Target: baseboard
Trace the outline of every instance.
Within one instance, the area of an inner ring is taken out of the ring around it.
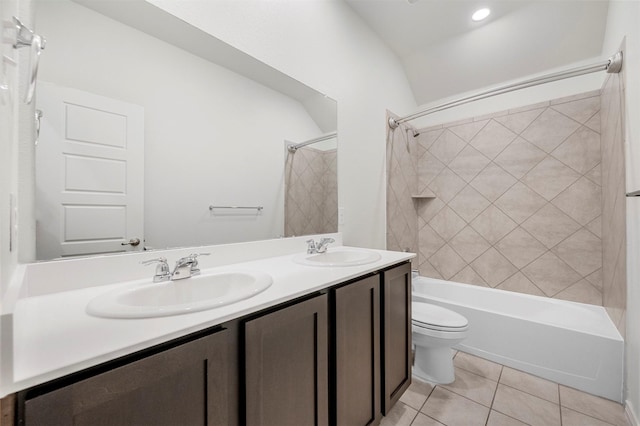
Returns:
[[[625,413],[630,426],[640,426],[640,421],[639,423],[638,417],[629,403],[629,401],[625,401]]]

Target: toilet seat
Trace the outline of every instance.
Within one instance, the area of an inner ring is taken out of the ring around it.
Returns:
[[[452,383],[455,379],[455,373],[452,348],[461,343],[467,336],[469,324],[465,317],[451,310],[425,302],[419,301],[412,301],[412,342],[415,349],[414,364],[412,370],[412,374],[421,379],[436,384],[445,384]]]
[[[412,302],[412,325],[423,329],[448,332],[462,332],[468,330],[468,322],[465,317],[453,311],[439,306],[421,302]]]

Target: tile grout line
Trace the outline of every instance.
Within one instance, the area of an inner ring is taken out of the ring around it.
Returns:
[[[433,386],[430,391],[425,400],[418,410],[419,413],[422,413],[422,409],[425,405],[433,393],[436,387],[437,386]]]
[[[420,411],[418,410],[416,410],[416,414],[414,415],[409,423],[410,426],[413,423],[417,417],[418,413],[420,413]],[[413,408],[409,406],[405,404],[407,407],[411,408]],[[400,402],[399,400],[398,402]]]
[[[560,399],[559,384],[529,373],[524,372],[520,370],[514,369],[513,370],[517,371],[548,382],[555,384],[558,388],[558,393],[559,397],[558,399],[558,403],[553,402],[539,396],[526,391],[504,383],[500,381],[505,367],[511,368],[501,364],[497,364],[501,366],[501,370],[500,375],[498,381],[497,380],[498,385],[502,385],[521,392],[547,402],[560,406]],[[465,367],[455,366],[458,368],[475,375],[495,382],[495,381],[486,377],[464,368]],[[494,397],[491,404],[491,408],[493,407],[493,403],[495,399],[495,394],[498,391],[496,386],[496,392],[494,393]],[[453,392],[457,394],[454,390]]]
[[[560,414],[560,426],[562,426],[563,421],[562,420],[563,415],[562,404],[562,400],[560,390],[560,386],[561,385],[557,384],[558,392],[558,402]]]
[[[489,409],[489,414],[485,423],[485,426],[489,425],[488,424],[489,418],[491,417],[491,413],[493,410],[493,405],[495,401],[495,398],[497,394],[498,388],[500,384],[500,380],[502,376],[504,369],[504,365],[501,365],[500,372],[496,386]]]
[[[523,423],[523,421],[494,409],[495,398],[497,394],[498,386],[502,385],[523,393],[546,402],[551,403],[558,406],[560,417],[560,425],[562,425],[562,407],[598,421],[614,426],[615,425],[607,421],[583,412],[563,405],[560,392],[560,384],[554,383],[558,391],[558,404],[555,403],[539,396],[530,393],[501,382],[505,366],[501,364],[498,364],[501,368],[497,383],[489,378],[476,373],[462,367],[455,367],[474,375],[496,383],[496,386],[491,403],[489,407],[489,413],[484,425],[486,426],[492,411],[496,411],[503,415]],[[466,396],[460,394],[453,390],[445,388],[441,385],[434,385],[424,402],[416,413],[420,413],[439,423],[442,423],[438,420],[421,411],[424,406],[435,391],[438,386],[445,390],[465,399],[481,406],[488,407]],[[413,417],[412,422],[417,418],[417,414]],[[459,350],[454,358],[461,352]],[[539,376],[530,375],[537,378]]]
[[[493,409],[491,410],[501,414],[502,415],[509,418],[526,425],[531,426],[531,424],[524,421],[520,419],[514,417],[510,415],[504,413],[498,410]]]
[[[490,407],[472,399],[469,397],[461,394],[452,389],[448,389],[443,386],[437,385],[439,386],[444,390],[448,392],[450,392],[456,395],[483,407],[487,408],[491,411],[491,407]],[[497,388],[497,382],[491,381],[495,383],[496,383],[496,390]],[[473,374],[475,373],[470,373]],[[478,376],[481,377],[483,376]],[[489,380],[491,379],[486,379]]]

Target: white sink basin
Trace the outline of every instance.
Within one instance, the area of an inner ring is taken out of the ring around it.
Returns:
[[[176,315],[211,309],[223,306],[249,298],[267,289],[274,282],[269,274],[251,271],[232,271],[200,275],[185,279],[174,281],[138,283],[129,287],[117,289],[94,298],[87,306],[87,313],[95,316],[111,318],[143,318]]]
[[[302,254],[294,257],[293,261],[299,264],[310,266],[327,267],[343,267],[363,265],[378,261],[382,256],[378,253],[370,250],[351,248],[330,248],[325,253],[317,254]]]

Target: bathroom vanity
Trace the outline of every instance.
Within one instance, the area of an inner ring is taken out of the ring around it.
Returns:
[[[411,293],[410,254],[374,251],[380,254],[380,260],[360,266],[322,268],[294,264],[290,255],[242,263],[242,268],[259,268],[273,275],[274,283],[268,290],[248,300],[207,311],[154,319],[125,319],[85,318],[90,323],[129,327],[133,334],[144,335],[144,327],[151,324],[182,322],[182,330],[195,330],[194,321],[200,321],[200,329],[184,333],[171,332],[172,338],[19,390],[14,394],[16,411],[13,424],[221,424],[281,425],[290,424],[376,424],[392,407],[411,382]]]

